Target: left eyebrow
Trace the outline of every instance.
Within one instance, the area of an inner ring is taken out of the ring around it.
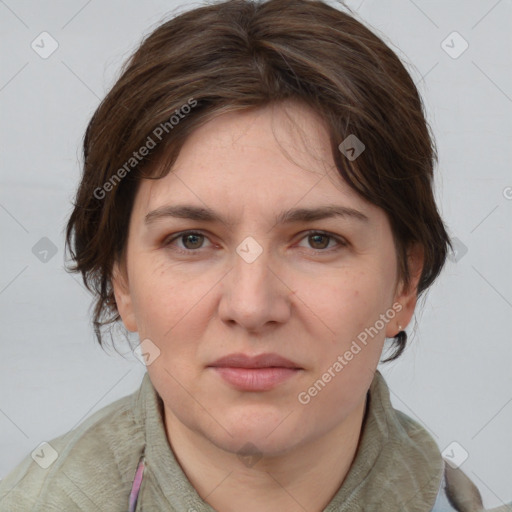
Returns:
[[[329,205],[315,208],[296,208],[281,212],[276,219],[276,223],[280,224],[302,222],[311,222],[336,217],[349,218],[365,222],[369,222],[369,218],[361,212],[352,208],[339,205]]]
[[[276,224],[289,224],[301,222],[311,222],[336,217],[349,218],[364,222],[369,222],[369,218],[361,212],[352,208],[339,205],[328,205],[326,206],[311,208],[296,208],[280,212],[275,220]],[[206,207],[198,207],[190,205],[167,205],[158,208],[148,213],[145,217],[145,224],[150,224],[158,220],[169,217],[186,219],[213,223],[216,222],[232,225],[233,223],[226,220],[221,215]]]

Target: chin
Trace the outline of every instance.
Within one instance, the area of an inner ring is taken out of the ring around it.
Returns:
[[[274,413],[270,419],[268,415],[253,413],[250,417],[237,415],[224,417],[223,425],[226,430],[220,427],[213,432],[211,429],[203,433],[213,444],[226,451],[239,455],[246,451],[254,451],[261,455],[270,456],[277,456],[285,453],[307,439],[306,425],[302,424],[300,429],[296,423],[296,418],[292,419],[293,415],[286,419],[286,415],[281,413],[278,418]]]
[[[225,435],[221,436],[221,439],[210,439],[218,447],[237,456],[242,461],[249,457],[255,459],[266,457],[276,457],[285,454],[294,448],[297,444],[294,439],[290,437],[289,433],[284,433],[285,435],[279,438],[269,439],[267,431],[262,435],[257,430],[255,433],[244,431],[233,433],[233,436]]]

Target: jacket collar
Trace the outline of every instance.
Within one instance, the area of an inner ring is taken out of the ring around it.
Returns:
[[[361,512],[372,510],[426,511],[431,509],[436,499],[443,475],[443,461],[436,443],[424,427],[400,411],[394,409],[390,401],[389,389],[381,373],[376,369],[367,397],[367,407],[358,448],[351,467],[340,488],[323,512]],[[145,434],[145,471],[136,510],[166,510],[185,511],[194,509],[198,512],[216,512],[198,494],[180,467],[168,442],[165,431],[163,405],[146,372],[138,393],[134,394],[134,411],[136,419]]]

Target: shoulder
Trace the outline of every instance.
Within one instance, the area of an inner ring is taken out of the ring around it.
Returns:
[[[133,408],[139,391],[116,401],[98,411],[74,429],[41,445],[29,455],[0,482],[0,508],[3,512],[54,511],[118,510],[122,502],[125,508],[130,486],[130,469],[136,466],[144,445],[144,427]]]
[[[467,475],[458,467],[452,467],[450,463],[444,458],[444,468],[443,477],[434,507],[431,512],[512,512],[512,502],[492,509],[485,509],[483,503],[481,495],[477,487]]]

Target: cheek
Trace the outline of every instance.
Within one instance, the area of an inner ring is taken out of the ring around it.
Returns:
[[[392,296],[392,282],[382,269],[370,266],[366,266],[365,270],[352,268],[341,272],[334,271],[320,278],[305,278],[298,282],[296,289],[297,296],[301,299],[304,312],[309,311],[309,316],[316,320],[317,327],[339,340],[346,340],[374,322],[389,307]]]
[[[312,305],[313,314],[309,313],[312,323],[311,336],[318,342],[310,346],[317,354],[313,370],[312,387],[302,389],[308,396],[311,390],[311,402],[307,407],[320,417],[331,411],[334,403],[339,409],[338,416],[329,417],[329,422],[341,421],[346,411],[352,410],[362,399],[372,380],[381,355],[385,338],[385,327],[393,316],[381,317],[390,309],[392,297],[391,285],[379,269],[374,268],[374,272],[363,271],[347,273],[336,279],[317,281],[304,287],[302,292],[308,297],[305,301]]]
[[[155,268],[153,263],[149,260],[142,260],[133,273],[131,278],[132,301],[140,336],[159,339],[165,327],[168,331],[185,312],[185,305],[184,288],[178,279],[170,279],[160,266]]]
[[[148,257],[135,268],[132,279],[132,299],[134,311],[139,329],[139,335],[149,338],[163,346],[175,345],[184,337],[190,340],[195,339],[201,329],[201,319],[207,319],[204,309],[208,303],[208,294],[218,279],[216,275],[209,279],[206,274],[183,272],[183,268],[174,267],[153,261]]]

